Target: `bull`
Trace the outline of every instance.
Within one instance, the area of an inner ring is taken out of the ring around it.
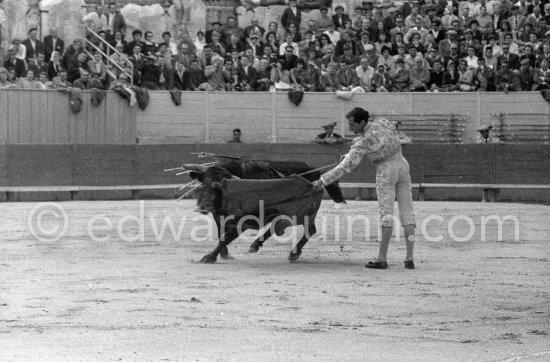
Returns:
[[[282,217],[293,218],[298,225],[304,225],[304,235],[291,251],[288,260],[293,262],[299,259],[302,249],[312,235],[316,234],[315,218],[321,203],[323,192],[313,190],[310,183],[320,178],[320,172],[303,162],[244,160],[240,159],[220,162],[207,166],[199,164],[184,164],[183,168],[189,170],[189,176],[202,184],[196,191],[198,211],[203,214],[211,214],[217,226],[219,242],[216,248],[202,258],[200,263],[215,263],[219,254],[223,258],[231,258],[226,247],[239,236],[239,232],[249,229],[257,230]],[[249,247],[249,253],[256,253],[273,233],[280,236],[290,224],[280,219],[276,224],[271,226],[263,235],[259,235]],[[340,185],[336,182],[324,188],[335,203],[345,203]],[[263,225],[249,217],[253,216],[259,218],[260,214],[264,216]],[[263,206],[256,201],[263,201]],[[243,216],[248,217],[243,223]]]

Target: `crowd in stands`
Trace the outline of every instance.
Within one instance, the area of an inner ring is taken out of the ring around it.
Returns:
[[[131,39],[124,39],[126,24],[114,2],[105,10],[98,5],[93,15],[98,35],[110,44],[116,51],[89,34],[92,45],[77,39],[66,47],[54,28],[41,42],[36,29],[31,29],[26,40],[14,39],[0,68],[0,88],[11,87],[38,89],[52,89],[71,86],[83,89],[97,88],[108,89],[118,84],[132,83],[151,90],[265,91],[276,90],[386,92],[428,91],[435,92],[466,91],[532,91],[550,88],[550,5],[547,0],[520,1],[516,3],[506,0],[474,1],[458,3],[454,0],[425,0],[406,2],[400,7],[366,9],[358,7],[348,14],[341,5],[334,12],[323,6],[320,19],[304,22],[296,0],[289,0],[289,5],[279,20],[271,22],[266,30],[260,26],[257,18],[252,17],[249,26],[239,27],[234,17],[228,17],[226,24],[212,22],[210,30],[191,35],[185,33],[176,41],[170,32],[162,33],[162,42],[154,43],[155,34],[134,30]],[[170,1],[164,1],[164,6],[171,6]]]

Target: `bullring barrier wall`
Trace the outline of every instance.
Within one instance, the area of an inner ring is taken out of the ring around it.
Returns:
[[[183,184],[189,180],[187,176],[174,176],[175,172],[163,172],[163,170],[198,161],[195,152],[212,152],[218,154],[239,157],[244,155],[252,158],[278,160],[302,160],[313,166],[319,167],[337,162],[341,154],[347,152],[347,147],[342,145],[290,144],[199,144],[145,145],[76,145],[0,145],[0,186],[127,185]],[[550,145],[527,145],[483,144],[474,145],[426,144],[410,144],[404,146],[404,153],[411,166],[411,174],[413,183],[477,183],[518,184],[550,184]],[[480,190],[443,189],[432,190],[426,189],[426,200],[480,200]],[[550,202],[550,196],[547,191],[528,190],[502,190],[500,199],[510,201],[525,201]],[[367,159],[354,172],[344,177],[343,182],[375,182],[374,167]],[[79,192],[78,199],[107,199],[130,198],[132,193],[123,191]],[[17,194],[16,200],[70,200],[71,194],[67,193]],[[141,192],[141,197],[177,197],[177,190],[150,190]],[[0,195],[0,199],[5,199],[5,195]]]
[[[91,104],[92,93],[88,91],[82,92],[83,109],[75,115],[70,109],[69,96],[58,91],[18,90],[0,90],[0,144],[172,144],[225,143],[231,136],[231,130],[238,127],[242,130],[245,143],[308,143],[322,130],[320,126],[329,122],[338,122],[336,133],[347,134],[344,115],[352,108],[358,106],[365,107],[374,114],[405,115],[421,118],[425,115],[436,114],[464,116],[467,121],[462,143],[480,143],[479,135],[476,129],[482,124],[491,124],[497,121],[494,115],[500,113],[531,114],[550,114],[550,106],[538,92],[491,93],[373,93],[355,94],[351,100],[340,99],[333,93],[306,93],[301,104],[297,106],[290,102],[286,93],[234,93],[182,92],[182,105],[176,107],[167,91],[150,91],[150,103],[144,111],[138,110],[137,105],[131,106],[114,92],[108,91],[102,103],[97,108]]]

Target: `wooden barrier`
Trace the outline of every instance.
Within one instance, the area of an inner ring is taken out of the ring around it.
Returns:
[[[55,91],[4,89],[0,91],[0,144],[184,144],[223,143],[230,139],[232,129],[241,128],[244,143],[311,143],[317,134],[322,132],[321,125],[337,121],[336,133],[346,134],[347,127],[344,115],[352,108],[358,106],[367,108],[372,114],[388,115],[429,119],[431,115],[457,115],[460,119],[460,137],[463,144],[482,143],[477,128],[482,124],[495,123],[494,113],[505,113],[542,115],[550,114],[550,106],[538,92],[486,93],[375,93],[355,94],[351,100],[338,99],[334,93],[306,93],[301,104],[297,106],[289,101],[287,93],[251,93],[241,92],[223,93],[201,92],[182,92],[182,105],[176,107],[167,91],[150,92],[150,104],[143,112],[136,105],[132,107],[114,92],[108,91],[104,100],[97,108],[91,105],[92,92],[82,91],[83,109],[75,115],[70,109],[68,95]],[[550,116],[543,121],[550,125]]]
[[[0,187],[43,187],[48,186],[93,187],[79,190],[79,198],[86,199],[132,198],[133,185],[172,185],[186,182],[186,178],[162,171],[185,163],[204,162],[208,160],[198,160],[194,152],[210,152],[237,157],[244,156],[252,158],[279,160],[302,160],[315,167],[336,163],[349,146],[343,145],[283,144],[192,144],[177,145],[0,145]],[[491,189],[482,185],[515,185],[521,192],[509,187],[501,187],[500,199],[550,202],[548,192],[529,189],[528,185],[550,185],[550,145],[497,145],[491,144],[469,145],[451,145],[411,144],[405,146],[403,151],[410,164],[413,183],[426,186],[421,191],[419,186],[415,192],[423,191],[426,200],[437,199],[470,200],[480,199],[478,189]],[[365,160],[355,171],[341,179],[344,184],[355,184],[349,195],[362,197],[373,198],[374,193],[363,195],[364,184],[375,184],[375,170],[370,161]],[[154,189],[142,191],[141,195],[145,197],[174,197],[174,190],[164,188],[164,193]],[[22,196],[13,198],[20,200],[35,199],[24,197],[24,189],[19,189]],[[70,189],[66,189],[67,195],[58,199],[71,199]],[[44,199],[57,199],[50,195]],[[122,186],[112,190],[111,186]]]

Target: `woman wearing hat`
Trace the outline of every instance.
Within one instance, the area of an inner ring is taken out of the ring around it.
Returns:
[[[388,269],[387,253],[394,226],[394,204],[397,197],[399,209],[399,217],[404,230],[406,246],[405,268],[414,269],[413,255],[415,236],[415,222],[413,212],[412,192],[409,165],[402,153],[401,141],[397,130],[392,122],[383,118],[377,118],[371,121],[369,112],[361,108],[354,108],[346,116],[349,127],[358,137],[354,139],[354,143],[339,165],[322,175],[312,186],[317,189],[336,181],[356,168],[366,155],[376,168],[376,188],[378,199],[380,222],[382,233],[378,257],[374,260],[367,263],[364,267],[376,269]]]

